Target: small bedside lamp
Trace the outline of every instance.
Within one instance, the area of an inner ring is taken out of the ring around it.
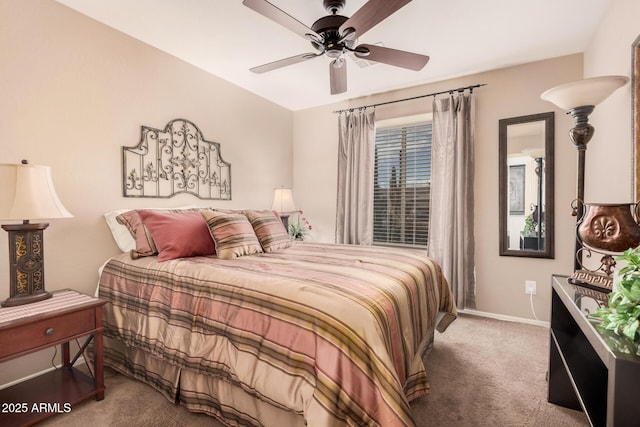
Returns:
[[[293,200],[292,189],[288,188],[281,187],[281,188],[274,189],[274,196],[271,210],[278,212],[288,233],[288,222],[289,214],[296,211],[295,205]]]
[[[25,159],[21,164],[0,164],[0,221],[22,220],[21,224],[5,224],[1,227],[9,233],[10,281],[10,297],[0,304],[4,307],[22,305],[50,298],[51,294],[45,290],[44,273],[44,252],[43,231],[49,224],[45,222],[31,223],[30,220],[39,220],[72,217],[59,200],[52,182],[50,167],[29,165]]]

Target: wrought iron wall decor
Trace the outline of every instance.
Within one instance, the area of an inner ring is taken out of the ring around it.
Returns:
[[[192,194],[202,199],[231,200],[231,165],[223,160],[221,156],[219,143],[206,141],[198,127],[190,121],[183,119],[176,119],[169,122],[163,130],[141,126],[141,138],[137,146],[131,147],[124,146],[122,150],[123,174],[123,197],[168,198],[180,193]]]

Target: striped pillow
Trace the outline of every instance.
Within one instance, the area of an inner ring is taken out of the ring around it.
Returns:
[[[202,214],[209,228],[212,237],[215,243],[217,256],[221,259],[230,259],[263,252],[261,245],[247,217],[241,213],[228,213],[217,211],[201,211]]]
[[[248,218],[262,247],[265,252],[271,252],[275,250],[287,248],[291,245],[291,240],[278,214],[273,211],[265,210],[263,211],[244,211],[245,216]]]

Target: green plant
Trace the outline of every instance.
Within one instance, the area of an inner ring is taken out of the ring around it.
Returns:
[[[306,219],[301,216],[303,212],[299,210],[296,223],[289,223],[288,227],[288,231],[289,235],[292,239],[303,240],[306,235],[308,234],[312,227]]]
[[[640,340],[640,248],[626,250],[622,255],[616,258],[616,261],[626,261],[626,265],[616,275],[619,279],[616,284],[616,290],[610,293],[607,306],[599,308],[596,312],[590,315],[591,317],[598,318],[602,320],[600,327],[606,330],[612,331],[619,335],[623,335],[634,341]]]
[[[536,234],[536,230],[537,224],[534,220],[533,215],[532,213],[525,218],[523,233],[525,237],[532,236]]]

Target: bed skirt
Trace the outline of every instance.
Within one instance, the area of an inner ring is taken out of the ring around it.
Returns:
[[[275,425],[297,427],[306,425],[303,416],[255,397],[229,381],[169,364],[142,350],[129,347],[114,339],[105,338],[105,364],[119,373],[140,381],[154,388],[167,398],[169,402],[181,405],[193,412],[204,413],[214,417],[225,426],[264,426]]]
[[[154,388],[174,404],[180,404],[190,411],[207,414],[214,417],[225,426],[274,426],[303,427],[308,426],[302,415],[250,394],[237,385],[222,378],[218,378],[193,371],[187,368],[182,368],[168,363],[143,350],[130,347],[115,339],[104,337],[104,346],[105,364],[119,373],[142,382]],[[434,334],[432,330],[425,343],[425,359],[433,348]]]

